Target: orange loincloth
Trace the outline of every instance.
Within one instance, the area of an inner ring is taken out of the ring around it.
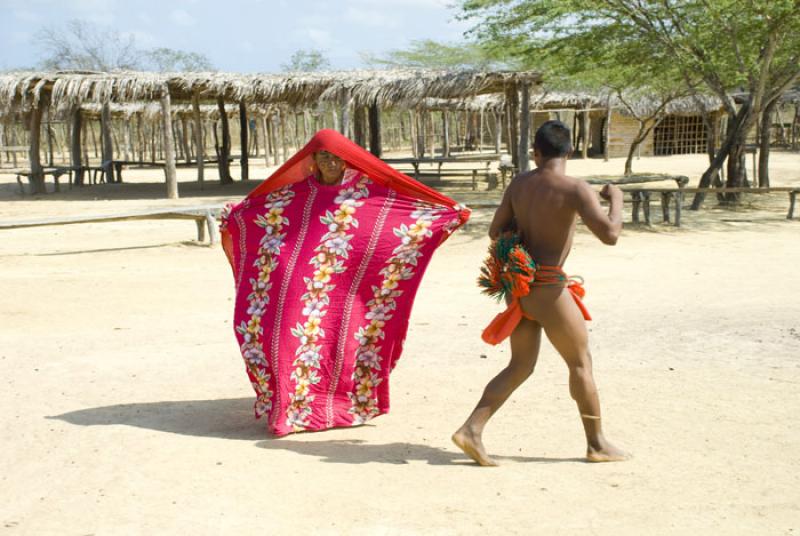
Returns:
[[[581,312],[585,320],[591,320],[591,316],[582,301],[585,291],[581,278],[569,278],[559,266],[549,266],[537,265],[531,286],[531,293],[535,287],[552,286],[565,286],[570,293]],[[499,313],[485,329],[482,334],[482,338],[486,343],[494,345],[498,344],[510,336],[523,317],[531,320],[535,320],[523,311],[520,301],[520,296],[514,295],[505,311]]]

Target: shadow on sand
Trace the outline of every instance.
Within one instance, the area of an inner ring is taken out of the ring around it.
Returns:
[[[427,445],[402,442],[383,444],[373,444],[363,440],[347,439],[318,440],[325,432],[290,436],[294,438],[265,438],[270,436],[262,423],[254,419],[252,411],[252,397],[228,399],[172,401],[124,404],[84,409],[54,416],[47,417],[80,426],[124,425],[182,435],[236,440],[255,441],[258,448],[269,450],[284,450],[307,456],[319,458],[328,463],[358,464],[369,463],[406,464],[412,461],[424,461],[431,465],[472,465],[471,461],[453,447],[449,450]],[[559,463],[563,462],[584,463],[584,458],[552,458],[517,456],[494,456],[500,461],[511,461],[521,463]],[[309,438],[305,440],[293,439],[298,437]]]

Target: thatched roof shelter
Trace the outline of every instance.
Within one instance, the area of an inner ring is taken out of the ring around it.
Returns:
[[[530,93],[537,91],[542,79],[538,73],[501,71],[374,70],[364,71],[270,74],[118,72],[112,73],[76,72],[13,72],[0,75],[0,115],[21,111],[30,113],[29,123],[31,134],[31,183],[36,191],[43,191],[44,184],[38,153],[42,109],[51,108],[72,114],[73,123],[80,125],[80,107],[88,105],[100,106],[101,123],[107,129],[112,116],[111,104],[160,103],[166,142],[167,178],[169,197],[177,197],[177,184],[175,180],[171,120],[174,104],[191,104],[194,117],[202,118],[201,102],[215,102],[219,109],[223,132],[223,150],[227,151],[229,145],[226,102],[237,102],[242,125],[246,122],[248,105],[264,106],[273,105],[301,108],[313,108],[325,103],[341,110],[340,130],[348,132],[351,108],[356,111],[356,123],[369,120],[370,150],[377,155],[381,155],[380,108],[392,106],[416,107],[426,99],[468,99],[492,93],[522,94],[522,104],[515,102],[516,96],[507,103],[512,117],[518,117],[521,125],[526,123]],[[523,169],[527,166],[528,129],[512,127],[512,149],[515,159],[521,154]],[[103,166],[111,166],[113,151],[110,134],[104,132]],[[231,180],[227,170],[227,152],[222,152],[220,177],[223,182]],[[74,129],[73,154],[80,155],[80,129]],[[242,146],[247,146],[247,128],[241,128]],[[245,153],[242,160],[243,178],[247,178],[247,161]],[[198,162],[198,176],[202,177],[202,157]],[[363,125],[358,125],[360,133],[366,131]]]
[[[339,103],[343,93],[348,92],[354,105],[367,106],[376,104],[381,107],[399,104],[413,105],[428,98],[464,99],[480,95],[504,92],[510,87],[523,83],[538,86],[541,82],[541,75],[531,72],[441,71],[426,70],[357,71],[243,75],[230,73],[146,73],[142,72],[88,73],[61,72],[53,73],[19,72],[0,75],[0,109],[36,106],[43,93],[49,95],[51,106],[64,107],[87,103],[156,101],[166,89],[172,102],[190,102],[196,94],[201,100],[214,100],[221,96],[227,101],[269,104],[285,104],[296,107],[313,106],[320,102]]]

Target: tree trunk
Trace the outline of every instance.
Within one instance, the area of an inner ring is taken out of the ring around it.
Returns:
[[[247,115],[246,103],[242,99],[239,103],[240,140],[241,152],[240,160],[241,172],[241,180],[245,181],[249,180],[249,168],[248,153],[249,143],[248,139],[249,129],[249,123]]]
[[[195,93],[192,98],[192,102],[194,125],[194,131],[196,150],[197,180],[201,185],[201,189],[204,182],[204,168],[205,154],[204,139],[202,131],[202,119],[199,101],[199,96]]]
[[[219,110],[222,133],[222,138],[219,151],[218,168],[220,183],[224,185],[234,183],[230,173],[230,165],[229,158],[231,147],[230,131],[225,106],[224,98],[220,96],[217,100],[218,111]]]
[[[176,199],[179,197],[176,172],[176,162],[172,128],[171,105],[170,95],[166,87],[162,91],[160,100],[162,115],[164,147],[166,165],[165,168],[167,197],[170,199]]]
[[[769,170],[770,145],[772,128],[772,116],[779,99],[776,99],[767,104],[762,114],[760,133],[761,135],[760,144],[758,166],[758,186],[765,188],[770,187]]]
[[[81,135],[82,119],[81,110],[79,104],[72,107],[71,116],[70,164],[74,169],[74,184],[78,186],[82,186],[84,182],[84,172],[81,157]]]

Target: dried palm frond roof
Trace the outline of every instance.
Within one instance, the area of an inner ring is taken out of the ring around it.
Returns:
[[[340,102],[345,94],[357,105],[377,104],[383,106],[402,103],[417,103],[426,98],[457,99],[504,91],[509,85],[522,82],[537,85],[541,82],[541,75],[531,72],[493,71],[375,70],[369,71],[351,71],[273,74],[119,72],[112,73],[60,72],[13,72],[0,75],[0,109],[36,106],[45,95],[55,107],[65,107],[86,103],[156,101],[166,90],[174,102],[188,102],[196,94],[202,101],[213,101],[220,97],[232,101],[284,104],[292,106],[312,106],[320,102]]]

